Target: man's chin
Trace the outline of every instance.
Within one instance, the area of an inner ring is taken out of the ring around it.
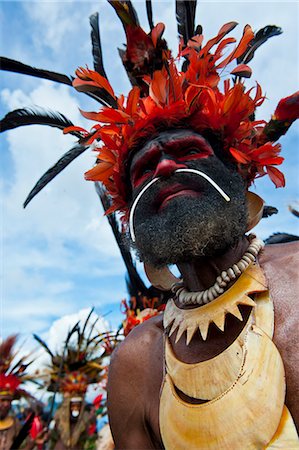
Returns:
[[[200,257],[212,257],[220,254],[235,244],[238,239],[244,234],[246,226],[246,212],[240,205],[228,212],[219,206],[218,199],[214,202],[203,202],[201,198],[178,196],[165,203],[164,208],[155,214],[145,217],[141,220],[137,217],[135,230],[137,251],[141,260],[159,267],[168,264],[176,264]]]

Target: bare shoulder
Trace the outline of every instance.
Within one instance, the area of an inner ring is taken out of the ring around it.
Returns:
[[[108,393],[107,402],[110,425],[116,449],[145,449],[156,448],[154,443],[154,436],[158,434],[158,430],[154,433],[149,431],[148,423],[152,423],[153,410],[156,417],[156,408],[159,390],[162,380],[163,354],[163,334],[162,317],[158,316],[152,318],[133,329],[121,344],[114,351],[110,362],[108,380]]]
[[[299,242],[290,242],[292,243],[276,244],[266,246],[263,253],[259,259],[259,261],[263,269],[269,286],[270,294],[275,306],[275,320],[278,326],[276,326],[276,332],[279,332],[279,328],[294,327],[299,318],[298,304],[299,294],[299,277],[298,273],[299,259]]]
[[[285,260],[294,259],[294,261],[299,261],[299,241],[294,241],[294,242],[266,245],[264,249],[263,253],[260,258],[261,265],[274,265],[279,264],[280,261]]]
[[[111,360],[111,365],[116,367],[121,370],[122,366],[126,370],[132,371],[139,370],[152,356],[157,350],[157,346],[160,346],[161,339],[163,335],[162,315],[159,315],[152,318],[134,328],[124,340],[116,349],[113,353]]]
[[[268,245],[259,259],[259,261],[264,271],[268,284],[271,299],[273,300],[275,316],[274,329],[274,335],[273,339],[280,352],[283,359],[285,368],[287,385],[287,404],[298,426],[299,422],[299,404],[296,403],[299,390],[299,382],[297,374],[298,366],[299,320],[299,276],[298,272],[299,262],[299,242],[293,242],[289,243]]]
[[[299,260],[299,241],[282,244],[274,244],[266,246],[259,260],[267,279],[271,297],[277,310],[278,314],[281,319],[289,314],[295,314],[293,309],[298,302],[299,294],[299,276],[298,272]]]

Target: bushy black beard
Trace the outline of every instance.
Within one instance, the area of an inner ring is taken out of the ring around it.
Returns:
[[[192,260],[198,257],[212,257],[223,253],[236,244],[246,231],[247,217],[246,199],[244,181],[236,171],[232,171],[221,162],[215,155],[204,160],[188,162],[186,166],[202,171],[208,175],[221,187],[231,200],[227,203],[210,183],[197,175],[189,174],[174,174],[170,178],[158,182],[148,189],[141,198],[137,206],[134,220],[137,252],[141,261],[152,264],[157,267],[168,264],[175,264]],[[187,186],[198,186],[201,193],[200,197],[182,196],[174,198],[159,212],[155,203],[159,190],[178,182]]]

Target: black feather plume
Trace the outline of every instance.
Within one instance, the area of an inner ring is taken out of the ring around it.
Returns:
[[[107,77],[103,64],[102,50],[101,45],[99,25],[99,15],[98,13],[94,13],[89,17],[91,28],[91,32],[92,50],[94,67],[95,71],[96,71],[104,77],[107,78]]]
[[[41,177],[33,188],[30,192],[25,201],[23,207],[24,205],[24,209],[28,204],[42,189],[66,167],[76,158],[84,152],[88,147],[83,145],[77,144],[60,158],[55,165],[48,169],[46,173]]]
[[[278,213],[278,209],[275,207],[269,205],[265,205],[263,208],[263,213],[262,217],[265,218],[267,218],[273,215]]]
[[[11,59],[3,57],[0,57],[0,69],[3,70],[27,75],[50,80],[55,82],[62,83],[67,85],[72,86],[73,77],[69,77],[63,74],[41,69],[38,69],[33,67]],[[93,88],[92,92],[83,92],[87,95],[91,97],[101,103],[102,105],[107,106],[117,107],[116,102],[104,89]]]
[[[179,37],[182,37],[185,45],[187,45],[188,40],[192,38],[195,34],[195,17],[197,0],[176,0],[176,18],[178,27],[178,31]]]
[[[129,282],[132,290],[137,293],[141,291],[144,296],[148,293],[148,291],[143,281],[139,275],[133,261],[130,251],[126,246],[122,237],[122,234],[119,229],[119,226],[116,219],[115,214],[111,214],[107,216],[107,217],[117,243],[125,265],[128,273]],[[100,184],[96,182],[95,185],[96,191],[102,203],[104,210],[106,211],[110,208],[111,204],[111,200],[107,195],[105,189]]]
[[[151,0],[146,0],[146,8],[147,16],[149,24],[151,31],[154,27],[153,20],[152,3]]]
[[[84,338],[87,325],[91,316],[94,311],[94,307],[92,307],[84,323],[82,330],[82,332],[79,332],[79,340],[78,351],[81,350],[81,346]]]
[[[0,122],[0,132],[4,132],[21,126],[32,125],[45,125],[54,127],[62,130],[67,127],[73,126],[73,123],[62,114],[56,111],[49,110],[39,107],[29,107],[18,109],[8,113]],[[80,133],[75,131],[70,134],[72,134],[79,138],[81,137]]]
[[[53,354],[47,345],[38,335],[34,334],[33,335],[34,339],[41,345],[52,358],[55,356]]]
[[[72,85],[72,78],[64,74],[36,68],[33,67],[12,59],[4,57],[0,57],[0,69],[3,70],[32,76],[42,78],[61,83],[69,85]]]
[[[274,25],[268,25],[256,32],[254,37],[249,44],[245,52],[237,59],[237,64],[242,64],[240,63],[246,64],[252,60],[254,56],[255,51],[270,38],[279,35],[283,32],[281,28]]]
[[[31,427],[34,419],[35,413],[31,412],[27,418],[26,418],[24,423],[19,432],[15,437],[11,447],[9,448],[14,449],[19,449],[24,440],[26,439],[30,432]]]

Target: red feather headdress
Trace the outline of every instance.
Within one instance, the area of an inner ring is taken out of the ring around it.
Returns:
[[[131,199],[131,190],[126,172],[133,152],[148,138],[166,129],[184,127],[212,137],[212,141],[216,141],[224,159],[233,162],[249,187],[255,178],[268,174],[277,188],[285,185],[284,176],[277,167],[283,162],[277,141],[299,116],[299,92],[281,100],[269,122],[255,120],[255,112],[265,99],[259,84],[247,90],[243,80],[251,76],[251,70],[248,65],[254,56],[256,50],[271,37],[281,34],[281,29],[274,25],[268,25],[254,33],[249,25],[245,26],[241,40],[236,44],[236,38],[226,37],[236,26],[237,22],[230,22],[221,27],[217,35],[203,44],[202,26],[195,24],[196,0],[176,1],[176,17],[180,39],[178,57],[174,58],[162,37],[165,27],[161,22],[154,26],[151,1],[146,2],[147,16],[151,32],[147,33],[140,27],[138,17],[131,0],[108,0],[116,12],[124,28],[127,41],[126,50],[118,50],[133,87],[126,98],[122,95],[116,96],[104,69],[97,12],[90,17],[94,71],[84,68],[78,68],[75,79],[59,73],[35,68],[7,58],[1,58],[1,69],[48,79],[69,85],[100,102],[104,107],[98,112],[81,112],[86,118],[97,122],[89,132],[80,127],[76,127],[64,116],[59,113],[33,108],[18,109],[7,114],[1,121],[2,132],[21,126],[39,123],[57,127],[79,138],[79,142],[59,159],[39,180],[26,198],[24,206],[59,173],[93,143],[98,153],[96,166],[85,174],[87,179],[102,182],[111,198],[111,206],[106,212],[121,211],[125,221],[128,211],[128,204]]]
[[[31,397],[31,395],[20,387],[20,385],[29,380],[34,378],[34,376],[29,375],[26,371],[28,367],[33,361],[28,362],[28,355],[20,357],[18,357],[19,350],[14,349],[17,339],[17,335],[13,335],[6,338],[0,345],[0,397],[5,397],[18,398],[22,396]]]
[[[247,90],[242,79],[251,77],[251,69],[242,62],[251,60],[253,56],[252,46],[256,38],[250,26],[246,24],[241,40],[228,55],[222,55],[229,45],[236,43],[236,39],[225,37],[238,24],[231,22],[223,26],[216,36],[203,45],[203,34],[197,34],[184,45],[181,38],[178,57],[174,59],[161,37],[165,26],[160,23],[147,35],[139,26],[135,25],[136,34],[132,32],[133,25],[126,27],[127,49],[123,56],[124,65],[131,63],[131,72],[135,74],[138,86],[133,87],[126,98],[122,95],[116,96],[107,78],[92,70],[80,68],[76,71],[77,78],[73,82],[74,88],[85,92],[93,88],[100,88],[113,98],[117,106],[103,108],[98,112],[81,112],[85,118],[99,122],[92,129],[90,133],[80,127],[67,127],[64,132],[79,132],[86,145],[101,139],[101,145],[96,145],[97,157],[97,164],[85,174],[86,180],[99,181],[104,184],[113,201],[112,206],[108,212],[121,211],[126,219],[130,190],[126,178],[126,163],[140,140],[152,135],[162,128],[187,126],[199,133],[207,131],[214,133],[221,143],[226,157],[235,163],[239,171],[249,186],[255,178],[268,174],[277,188],[285,185],[284,175],[276,166],[284,161],[280,155],[281,145],[276,142],[281,135],[285,133],[293,121],[299,117],[299,92],[280,101],[270,122],[254,120],[255,109],[262,104],[265,98],[259,84]],[[230,73],[233,79],[221,80],[221,75],[235,59],[239,64]],[[156,70],[145,69],[145,62],[159,58],[160,69]],[[182,72],[177,68],[181,57],[185,58]],[[245,54],[251,51],[251,56],[246,59]]]

